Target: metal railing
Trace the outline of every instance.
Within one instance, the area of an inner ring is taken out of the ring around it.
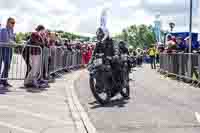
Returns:
[[[173,75],[177,77],[179,78],[177,79],[186,79],[194,81],[196,81],[200,82],[199,76],[200,68],[200,55],[192,53],[193,54],[187,53],[165,53],[167,54],[162,53],[161,55],[160,53],[160,67],[159,71],[162,73],[169,75]],[[189,58],[191,58],[191,62],[189,62]]]
[[[58,46],[47,48],[49,47],[43,47],[32,45],[26,45],[28,44],[20,45],[16,44],[0,43],[0,80],[24,80],[32,74],[38,78],[47,78],[52,74],[68,69],[77,68],[81,66],[82,64],[81,59],[82,57],[81,52],[77,51],[68,51],[67,48]]]
[[[26,45],[26,47],[21,45],[11,45],[7,43],[3,43],[3,45],[0,45],[0,79],[19,80],[23,80],[28,74],[28,70],[29,72],[31,68],[31,64],[35,61],[34,60],[30,55],[37,55],[38,57],[37,64],[38,62],[38,77],[42,76],[41,75],[42,53],[42,48],[38,46]]]

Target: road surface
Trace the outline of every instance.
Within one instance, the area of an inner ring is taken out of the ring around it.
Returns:
[[[155,71],[151,70],[149,66],[144,66],[141,68],[137,68],[135,72],[131,76],[135,81],[131,81],[131,99],[127,101],[128,100],[120,100],[120,96],[117,96],[112,103],[104,107],[103,107],[96,102],[91,93],[88,82],[88,74],[85,70],[81,75],[81,77],[76,82],[76,91],[78,95],[80,101],[84,108],[88,114],[93,124],[99,133],[165,133],[199,133],[200,129],[200,88],[195,88],[187,84],[173,80],[165,78]]]

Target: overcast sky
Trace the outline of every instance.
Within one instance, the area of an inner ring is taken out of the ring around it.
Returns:
[[[163,29],[168,29],[168,23],[173,20],[176,24],[175,31],[187,31],[189,19],[188,20],[189,10],[189,0],[0,0],[0,23],[5,24],[7,17],[12,16],[16,18],[16,26],[15,31],[17,32],[22,31],[20,32],[34,31],[34,28],[39,24],[43,24],[48,28],[54,30],[54,29],[63,30],[71,32],[75,32],[83,34],[91,34],[95,33],[96,29],[99,25],[99,19],[102,9],[106,7],[109,8],[108,23],[108,27],[111,33],[115,33],[120,32],[123,28],[133,24],[153,24],[154,16],[159,12],[161,16],[162,25]],[[193,0],[194,4],[194,9],[193,7],[194,14],[193,31],[200,31],[200,12],[199,7],[200,3],[199,0]]]

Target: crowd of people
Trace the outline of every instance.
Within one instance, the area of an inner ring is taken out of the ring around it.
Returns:
[[[160,58],[160,54],[164,53],[167,54],[185,53],[189,53],[190,38],[189,36],[184,38],[181,36],[177,36],[175,37],[170,34],[166,36],[166,41],[165,45],[161,43],[151,45],[148,49],[147,52],[150,59],[151,68],[154,69],[156,69],[156,64],[159,63]],[[194,43],[192,42],[191,48],[191,52],[193,53],[197,53],[199,50],[199,42]]]
[[[162,52],[169,53],[179,53],[177,52],[189,53],[190,38],[189,36],[185,38],[184,38],[180,36],[174,37],[176,36],[168,35],[167,38],[165,50],[164,48]],[[195,43],[192,42],[191,48],[192,52],[196,52],[199,48],[199,42]]]
[[[35,30],[27,39],[22,53],[21,53],[26,64],[27,70],[25,77],[24,84],[27,87],[41,88],[45,88],[49,87],[48,80],[52,77],[49,72],[52,66],[56,65],[55,58],[53,57],[62,57],[58,55],[67,54],[75,52],[79,53],[81,59],[77,59],[81,64],[86,65],[89,61],[92,55],[92,52],[95,46],[90,43],[75,43],[68,39],[62,39],[58,34],[47,29],[42,25],[38,25]],[[5,45],[11,45],[15,44],[15,36],[14,32],[15,20],[14,18],[8,18],[7,23],[5,28],[0,28],[0,62],[0,88],[13,87],[8,82],[10,67],[12,61],[13,51],[12,47]],[[69,65],[67,61],[67,56],[61,56],[64,57],[62,64],[64,64],[63,68]],[[56,51],[58,47],[60,50]],[[65,51],[64,53],[61,51]],[[2,68],[2,64],[4,64],[3,66]]]

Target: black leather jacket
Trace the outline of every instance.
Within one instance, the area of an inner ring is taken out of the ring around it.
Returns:
[[[112,39],[108,39],[103,42],[98,42],[96,45],[96,47],[94,51],[93,56],[94,56],[98,53],[103,53],[104,55],[104,57],[110,57],[114,56],[116,52],[115,53],[114,43],[113,45],[113,40]]]

